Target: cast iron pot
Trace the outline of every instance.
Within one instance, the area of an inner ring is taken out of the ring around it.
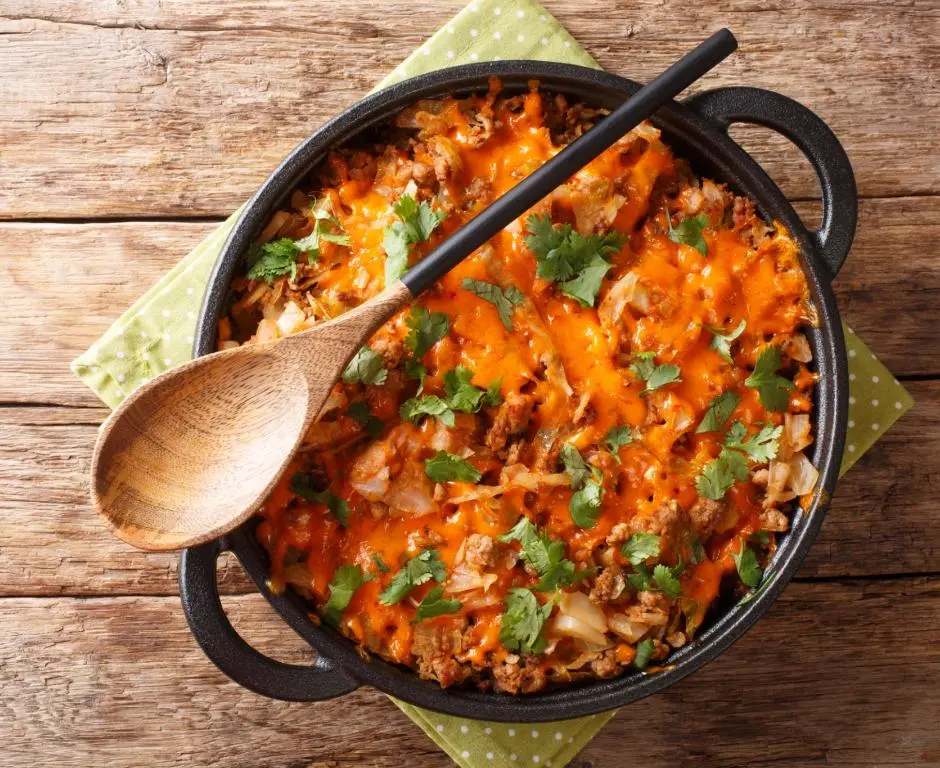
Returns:
[[[308,618],[310,609],[292,590],[275,596],[265,587],[269,558],[254,536],[251,520],[229,535],[182,553],[180,587],[184,611],[195,637],[209,658],[233,680],[258,693],[279,699],[309,701],[330,699],[367,684],[414,705],[449,714],[484,720],[534,722],[571,718],[613,709],[670,686],[722,653],[770,607],[797,569],[819,531],[837,478],[846,430],[848,373],[843,333],[830,282],[847,255],[854,233],[857,213],[856,188],[849,160],[833,133],[814,113],[785,96],[753,88],[722,88],[662,108],[653,118],[667,142],[701,174],[726,183],[755,200],[765,218],[782,222],[799,244],[812,298],[819,315],[819,327],[809,334],[819,376],[814,415],[815,441],[812,459],[820,474],[820,488],[809,508],[796,512],[757,593],[725,607],[692,643],[671,655],[667,671],[650,674],[629,671],[617,679],[593,681],[527,696],[442,688],[437,683],[422,680],[409,669],[378,659],[365,660],[350,640]],[[640,88],[635,82],[601,71],[557,63],[505,61],[457,67],[423,75],[369,96],[317,130],[287,157],[248,204],[215,264],[199,319],[193,352],[198,356],[215,350],[216,323],[227,302],[230,282],[252,241],[296,184],[324,158],[326,152],[371,126],[385,121],[414,100],[486,90],[489,77],[499,77],[507,91],[525,90],[533,78],[545,89],[596,107],[614,108]],[[278,663],[256,651],[237,634],[221,609],[216,574],[217,556],[226,549],[234,553],[262,593],[290,627],[318,651],[314,665],[306,667]],[[774,129],[795,143],[810,160],[820,180],[823,202],[822,226],[814,232],[808,231],[778,188],[762,170],[726,133],[730,123],[754,123]]]

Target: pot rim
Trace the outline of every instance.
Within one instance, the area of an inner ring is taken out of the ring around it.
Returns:
[[[668,667],[657,673],[626,672],[620,676],[521,696],[462,689],[442,689],[437,682],[422,680],[412,671],[377,658],[365,661],[352,642],[337,632],[310,622],[304,601],[291,590],[273,596],[266,588],[267,567],[250,520],[226,539],[260,590],[286,622],[351,678],[415,705],[452,715],[496,721],[536,722],[572,718],[611,710],[668,687],[723,653],[768,610],[795,573],[819,531],[836,482],[846,429],[848,386],[847,358],[838,310],[829,284],[831,279],[816,242],[778,188],[749,155],[728,137],[724,127],[695,113],[690,107],[673,102],[658,110],[651,120],[663,130],[669,144],[686,148],[676,154],[690,158],[697,171],[707,166],[707,175],[728,183],[757,202],[761,213],[783,223],[797,242],[814,304],[819,314],[819,327],[809,333],[820,378],[815,397],[815,437],[813,462],[821,474],[818,489],[807,511],[799,507],[766,570],[761,587],[722,612],[693,642],[670,655]],[[640,88],[637,83],[604,71],[555,62],[505,60],[439,70],[407,80],[366,97],[324,125],[297,146],[263,184],[243,210],[213,268],[197,323],[194,355],[206,354],[214,349],[216,322],[227,300],[231,279],[247,248],[279,204],[328,151],[417,100],[484,89],[489,77],[499,77],[506,90],[521,89],[533,78],[547,91],[566,93],[588,103],[625,98]]]

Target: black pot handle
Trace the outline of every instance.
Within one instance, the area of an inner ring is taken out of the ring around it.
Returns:
[[[854,237],[857,218],[857,190],[853,170],[844,149],[828,125],[808,108],[790,98],[772,91],[749,87],[727,87],[701,93],[685,101],[685,105],[714,122],[725,132],[732,123],[740,122],[760,125],[778,132],[794,143],[811,162],[820,181],[823,203],[822,225],[810,235],[832,274],[837,274],[847,256]]]
[[[219,539],[201,546],[184,550],[180,560],[179,583],[184,613],[197,642],[212,662],[231,679],[250,690],[272,698],[294,701],[317,701],[341,696],[356,689],[359,685],[336,667],[333,662],[318,655],[312,666],[299,666],[278,662],[258,652],[237,634],[225,614],[220,601],[217,580],[217,557],[227,546]]]

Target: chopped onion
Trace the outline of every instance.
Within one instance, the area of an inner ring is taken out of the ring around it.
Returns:
[[[587,595],[579,591],[570,593],[564,593],[558,603],[560,613],[575,618],[601,633],[606,632],[608,627],[606,617],[602,609],[590,601]]]
[[[280,337],[277,325],[273,320],[266,318],[261,320],[258,324],[254,338],[255,342],[263,342],[275,340]]]
[[[604,634],[588,624],[572,615],[566,614],[559,614],[552,625],[552,634],[574,638],[603,647],[607,641]]]
[[[798,453],[789,461],[790,479],[789,484],[793,493],[799,496],[810,493],[815,488],[819,475],[818,471],[803,453]]]
[[[810,418],[808,414],[788,414],[784,414],[784,421],[786,441],[791,451],[796,453],[812,443]]]
[[[609,626],[611,631],[631,643],[635,643],[642,639],[649,629],[649,625],[630,620],[624,614],[614,614],[609,617]]]
[[[790,340],[787,346],[787,352],[791,358],[799,362],[807,363],[811,362],[813,358],[811,348],[807,339],[803,334],[795,334]]]
[[[287,336],[300,330],[306,318],[304,311],[299,305],[290,300],[284,308],[276,322],[278,328],[282,336]]]

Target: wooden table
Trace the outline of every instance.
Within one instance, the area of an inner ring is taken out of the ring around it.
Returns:
[[[92,442],[106,411],[67,367],[128,305],[252,192],[281,156],[322,121],[354,101],[457,10],[461,4],[431,0],[340,3],[317,0],[122,0],[0,0],[0,488],[0,742],[4,765],[448,766],[449,760],[383,696],[370,690],[318,705],[265,700],[230,682],[203,657],[185,626],[177,596],[175,556],[134,552],[109,537],[88,506],[86,480]],[[846,318],[913,393],[918,404],[841,483],[823,531],[795,581],[765,619],[723,657],[669,691],[624,709],[575,762],[580,766],[781,764],[922,765],[940,763],[940,369],[936,340],[940,277],[940,164],[937,153],[940,10],[936,2],[811,3],[561,0],[545,4],[607,68],[644,81],[713,28],[727,23],[739,36],[742,51],[706,84],[753,84],[780,90],[806,103],[834,127],[855,163],[862,200],[858,239],[835,288]],[[227,606],[238,628],[261,648],[283,659],[309,660],[309,653],[275,618],[232,561],[223,572]],[[806,161],[784,141],[758,129],[735,131],[810,219],[818,215],[818,188]]]

